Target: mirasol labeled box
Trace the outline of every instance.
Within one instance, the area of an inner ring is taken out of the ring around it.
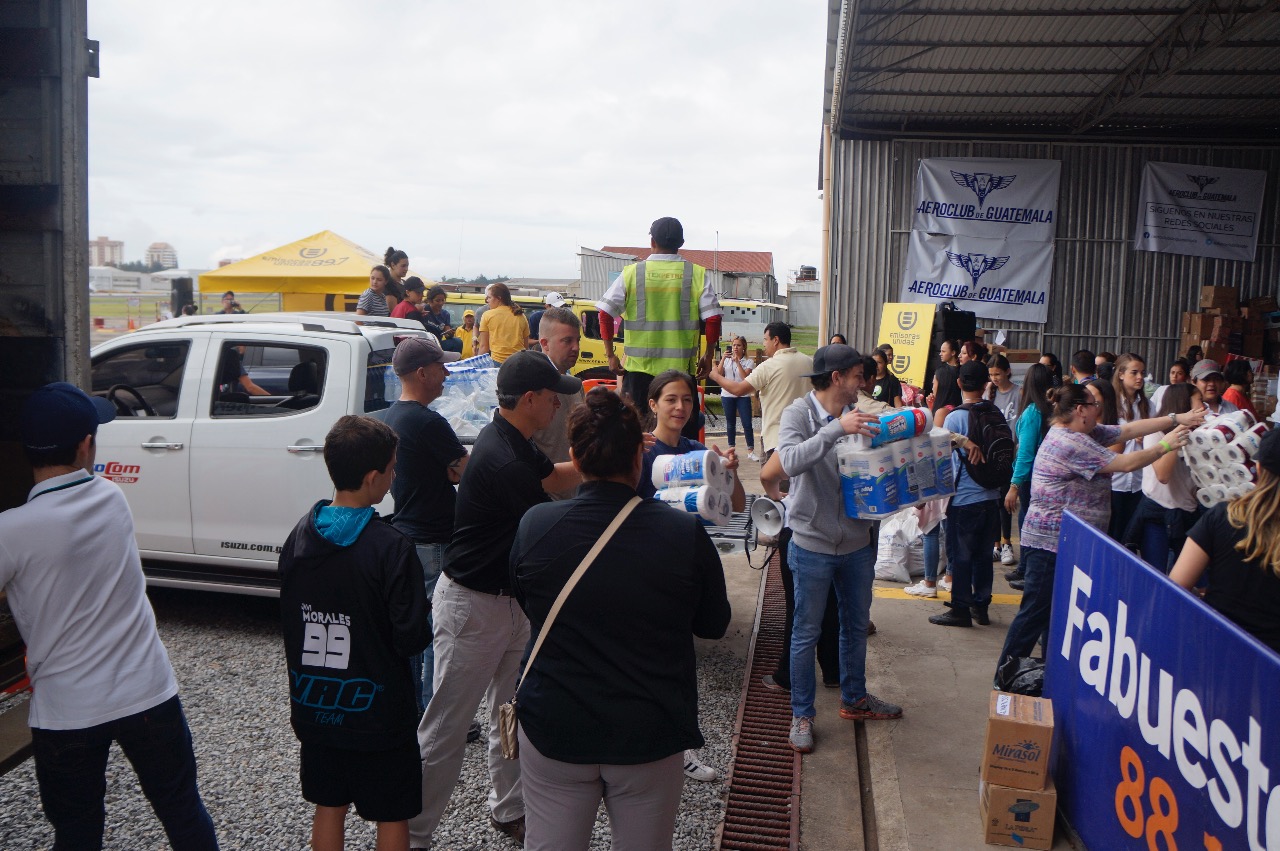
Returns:
[[[1038,791],[1028,791],[985,782],[980,783],[980,814],[986,843],[1032,849],[1050,849],[1053,844],[1056,810],[1056,790],[1050,778],[1046,789]]]
[[[1052,705],[1049,699],[992,691],[981,773],[981,777],[986,782],[1014,788],[1036,791],[1044,788],[1048,777],[1048,766],[1054,726]]]

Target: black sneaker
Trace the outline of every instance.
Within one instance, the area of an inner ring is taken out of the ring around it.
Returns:
[[[1024,579],[1014,580],[1008,583],[1011,589],[1015,590],[1020,591],[1024,590],[1025,578]]]
[[[972,627],[972,618],[967,614],[962,614],[953,609],[944,613],[929,617],[929,622],[936,625],[960,627]]]
[[[1025,574],[1022,568],[1017,569],[1005,572],[1004,576],[1007,581],[1011,582],[1024,580]]]
[[[990,625],[990,620],[987,606],[973,606],[970,611],[973,618],[978,625]]]

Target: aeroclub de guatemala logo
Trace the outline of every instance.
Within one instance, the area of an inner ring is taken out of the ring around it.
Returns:
[[[978,287],[979,279],[987,272],[1000,269],[1008,263],[1010,256],[992,256],[981,253],[959,253],[947,251],[946,255],[952,264],[966,271],[970,275],[974,289]]]
[[[1006,188],[1016,180],[1016,175],[998,175],[982,172],[968,173],[952,170],[951,174],[956,183],[973,191],[978,200],[980,210],[984,207],[987,196],[993,192]]]
[[[1217,192],[1206,192],[1207,187],[1218,182],[1220,178],[1206,175],[1185,174],[1186,178],[1197,187],[1197,191],[1176,189],[1169,189],[1169,195],[1173,197],[1190,200],[1225,201],[1236,201],[1238,197],[1234,194]]]

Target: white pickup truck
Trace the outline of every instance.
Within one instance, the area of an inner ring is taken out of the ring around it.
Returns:
[[[118,483],[128,499],[135,521],[138,542],[149,584],[265,595],[278,595],[277,553],[290,530],[313,503],[334,493],[322,457],[324,437],[340,415],[378,412],[399,396],[400,386],[389,364],[398,339],[428,334],[419,322],[331,313],[283,313],[187,317],[161,322],[102,344],[92,351],[92,393],[114,401],[119,417],[98,429],[96,473]]]

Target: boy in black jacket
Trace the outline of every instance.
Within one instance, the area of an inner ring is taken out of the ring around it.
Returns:
[[[408,819],[421,810],[421,764],[416,732],[418,715],[409,660],[431,641],[422,568],[411,540],[378,517],[373,507],[387,494],[394,474],[397,437],[388,426],[369,417],[343,416],[325,437],[324,459],[336,491],[333,501],[320,500],[289,535],[280,554],[281,608],[292,705],[291,723],[301,743],[300,772],[303,798],[316,805],[310,846],[316,851],[343,849],[345,815],[353,802],[360,817],[378,823],[378,849],[409,849]]]

